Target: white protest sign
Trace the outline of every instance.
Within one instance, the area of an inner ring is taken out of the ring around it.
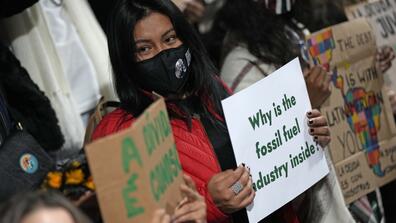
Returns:
[[[258,222],[302,193],[326,175],[329,171],[323,151],[313,140],[309,133],[306,112],[312,109],[298,58],[296,58],[264,79],[228,98],[222,101],[225,116],[237,162],[246,164],[250,167],[256,193],[255,201],[248,209],[249,222]]]

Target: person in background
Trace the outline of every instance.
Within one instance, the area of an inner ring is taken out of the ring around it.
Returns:
[[[11,50],[9,46],[5,44],[4,40],[0,38],[0,89],[2,96],[6,102],[8,108],[7,109],[11,114],[11,119],[15,119],[14,121],[19,122],[38,142],[46,151],[51,152],[59,150],[64,143],[64,137],[60,129],[58,120],[54,110],[47,96],[30,77],[29,72],[21,63]],[[0,1],[0,20],[20,13],[38,2],[38,0],[18,0],[14,1]]]
[[[223,62],[220,76],[236,91],[242,90],[265,77],[294,58],[299,57],[303,70],[309,96],[313,107],[318,109],[330,94],[330,75],[320,66],[310,67],[302,53],[302,47],[305,42],[305,37],[309,32],[305,27],[291,16],[290,12],[295,1],[279,1],[229,0],[219,13],[216,20],[226,28],[227,32],[224,42]],[[330,174],[307,191],[291,202],[294,211],[296,211],[300,222],[330,223],[335,222],[355,222],[345,206],[341,191],[336,178],[334,167],[329,164]]]
[[[182,10],[188,21],[192,24],[196,24],[200,22],[203,18],[206,7],[205,2],[202,0],[183,0],[185,1],[181,1],[181,5],[180,7]]]
[[[193,24],[199,24],[202,20],[206,18],[206,13],[208,1],[212,0],[174,0],[178,7],[183,13],[186,17],[189,22]],[[88,0],[91,7],[103,30],[107,32],[106,27],[111,13],[111,9],[114,5],[114,1],[102,1]],[[214,0],[217,1],[219,0]]]
[[[326,0],[322,1],[308,0],[302,0],[296,2],[295,6],[292,12],[293,16],[308,27],[310,31],[314,32],[329,26],[335,25],[342,22],[346,22],[347,18],[345,14],[344,7],[354,4],[365,2],[360,0]],[[392,197],[395,192],[396,182],[392,182],[382,187],[375,192],[369,194],[350,204],[349,209],[356,220],[360,222],[382,222],[384,219],[388,222],[396,222],[396,215],[394,209],[396,202]],[[392,65],[392,61],[395,57],[394,50],[389,46],[385,46],[378,49],[376,60],[376,67],[378,72],[383,74],[387,72]],[[394,114],[396,114],[396,103],[394,91],[387,86],[385,90],[389,97]],[[387,74],[391,76],[396,74]],[[390,83],[385,83],[386,85]]]
[[[294,18],[305,25],[307,29],[311,32],[315,32],[326,27],[330,26],[347,21],[347,18],[344,12],[344,6],[342,0],[326,0],[322,1],[308,0],[300,0],[295,3],[290,13]]]
[[[0,204],[17,193],[38,189],[42,180],[47,172],[54,164],[54,158],[61,148],[65,141],[59,125],[59,120],[47,96],[31,78],[29,71],[24,67],[22,62],[15,56],[10,47],[3,38],[0,38],[0,164],[0,177],[2,181],[0,188]],[[37,3],[37,0],[16,0],[14,1],[0,1],[0,19],[2,23],[6,18],[22,12],[26,9]]]
[[[127,128],[132,125],[134,121],[155,99],[155,92],[164,96],[166,103],[177,148],[183,171],[193,179],[200,194],[204,197],[207,208],[207,222],[247,222],[246,207],[253,201],[255,194],[248,168],[243,165],[237,166],[222,111],[221,100],[228,97],[231,93],[218,77],[217,72],[206,54],[204,47],[197,34],[178,8],[170,0],[154,0],[150,1],[138,0],[119,0],[116,4],[109,24],[108,37],[109,49],[114,75],[116,89],[121,103],[121,108],[116,110],[104,117],[95,130],[93,136],[94,140]],[[318,110],[308,112],[307,117],[312,120],[313,137],[321,146],[326,146],[330,139],[326,121]],[[295,222],[295,216],[286,209],[280,214],[285,222]],[[199,220],[194,217],[185,220]]]
[[[90,223],[91,221],[83,214],[70,202],[62,196],[54,192],[48,191],[50,192],[39,191],[41,192],[34,192],[26,194],[20,194],[14,197],[2,206],[0,210],[0,223],[51,223],[55,222],[60,223]]]
[[[221,76],[232,90],[238,91],[247,87],[271,73],[296,57],[300,56],[310,99],[313,108],[319,108],[321,104],[325,101],[330,94],[330,77],[321,66],[309,67],[301,56],[301,48],[304,43],[305,39],[304,35],[306,32],[303,25],[292,18],[288,14],[294,1],[290,0],[284,1],[276,1],[232,0],[227,2],[217,16],[221,19],[221,23],[226,27],[227,31],[224,41],[224,58],[221,71]]]
[[[298,55],[303,66],[309,95],[313,106],[320,106],[330,93],[329,84],[329,76],[319,67],[311,68],[311,73],[301,52],[306,35],[311,31],[315,31],[346,20],[344,13],[339,13],[340,5],[337,1],[267,1],[228,1],[219,16],[228,29],[227,36],[225,40],[226,57],[222,69],[222,77],[238,90],[242,89],[259,80]],[[328,181],[334,193],[330,196],[336,196],[339,206],[322,203],[316,209],[317,215],[323,222],[335,220],[324,216],[334,211],[344,217],[339,222],[346,222],[353,221],[342,204],[342,195],[335,179],[335,173],[331,171],[332,182]],[[380,72],[384,72],[390,67],[394,54],[388,47],[378,51],[376,65]],[[310,199],[315,201],[316,193],[324,189],[318,186],[318,191],[313,193]],[[249,11],[250,13],[241,15],[240,11]],[[315,219],[314,215],[310,214],[306,218]],[[320,208],[326,205],[330,208]],[[319,220],[310,220],[315,223]]]
[[[221,50],[222,41],[224,37],[226,30],[224,30],[220,23],[216,23],[215,19],[218,12],[225,4],[226,0],[182,0],[173,2],[181,2],[180,6],[178,6],[184,13],[186,17],[199,33],[202,39],[208,53],[212,61],[216,67],[219,67],[219,61]]]

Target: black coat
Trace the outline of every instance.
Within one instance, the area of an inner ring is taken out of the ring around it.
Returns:
[[[0,17],[2,18],[11,16],[21,12],[25,9],[31,6],[37,2],[39,1],[37,0],[0,0]]]
[[[61,132],[55,112],[51,106],[49,99],[45,95],[33,81],[17,59],[6,46],[0,44],[0,86],[8,104],[8,108],[14,121],[21,123],[25,130],[29,132],[46,151],[52,151],[60,149],[64,142],[63,136]]]

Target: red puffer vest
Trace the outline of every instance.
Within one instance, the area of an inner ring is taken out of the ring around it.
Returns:
[[[205,198],[207,206],[207,219],[209,223],[220,223],[231,222],[231,218],[220,211],[214,203],[207,189],[207,184],[214,174],[221,172],[221,169],[211,144],[203,126],[200,120],[193,118],[191,132],[184,121],[177,119],[170,120],[176,145],[183,171],[192,177],[196,184],[198,192]],[[123,109],[117,109],[116,110],[105,116],[96,128],[92,137],[93,140],[106,136],[131,126],[134,120],[131,115],[127,114]]]

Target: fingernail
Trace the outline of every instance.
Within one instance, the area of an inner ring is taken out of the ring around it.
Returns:
[[[246,166],[245,163],[242,163],[242,166],[245,167]]]
[[[310,132],[313,133],[314,131],[313,127],[312,129],[311,127]]]
[[[309,125],[311,125],[313,124],[313,120],[309,120],[308,124],[309,122]]]
[[[315,143],[316,142],[318,141],[318,137],[316,135],[314,138]]]
[[[308,114],[306,115],[311,116],[312,114],[312,112],[310,111],[306,113]]]

